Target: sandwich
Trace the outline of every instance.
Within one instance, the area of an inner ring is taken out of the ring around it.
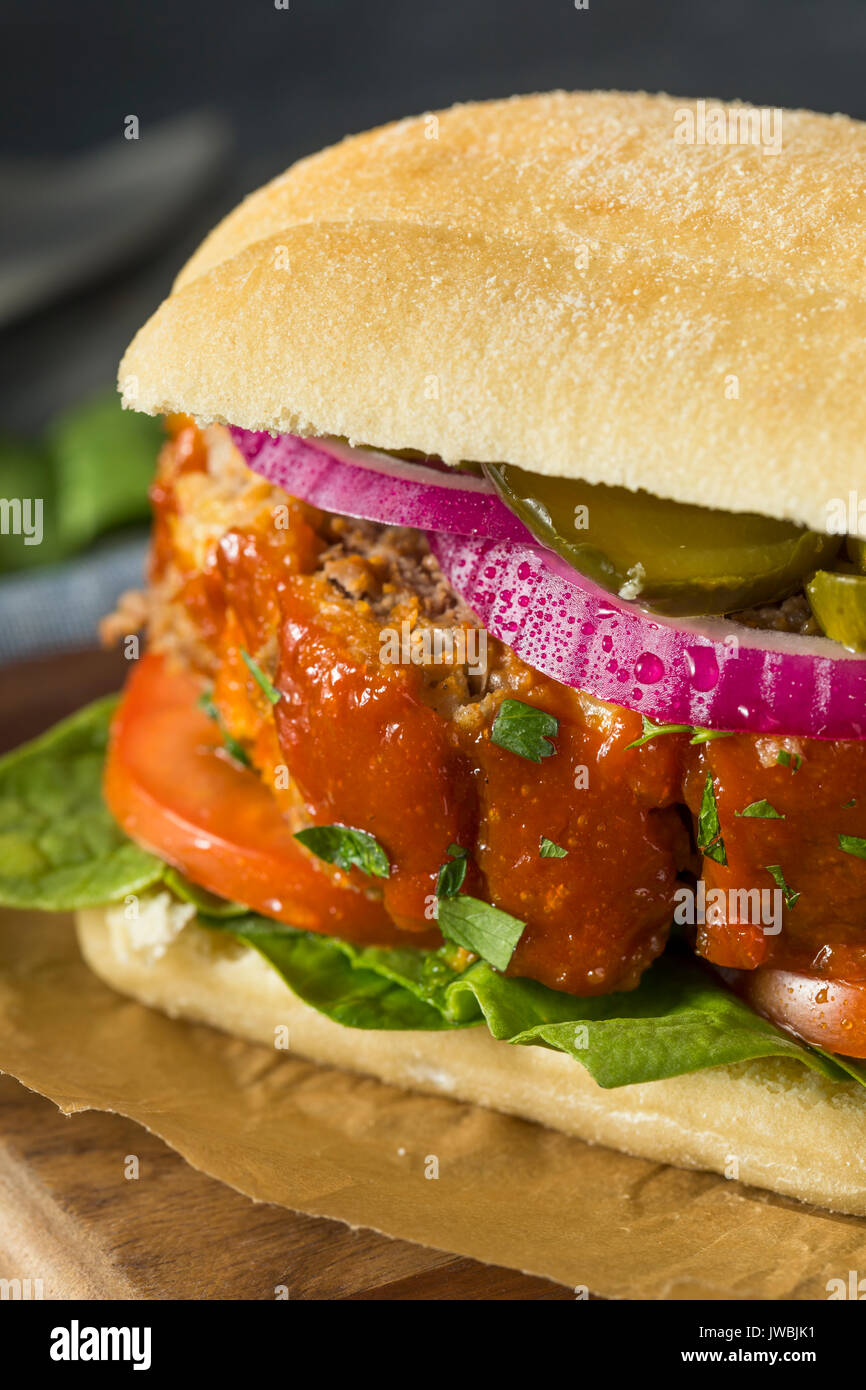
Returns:
[[[647,94],[557,93],[453,107],[351,138],[302,162],[247,199],[209,235],[124,355],[119,378],[125,406],[166,420],[152,491],[154,521],[147,590],[124,595],[102,630],[130,659],[125,690],[80,712],[0,763],[0,900],[9,906],[74,912],[83,956],[107,984],[153,1008],[392,1083],[495,1108],[625,1152],[714,1172],[842,1212],[866,1214],[866,506],[858,491],[866,475],[866,278],[861,196],[866,126],[842,116],[778,111],[771,143],[747,106],[695,104]]]

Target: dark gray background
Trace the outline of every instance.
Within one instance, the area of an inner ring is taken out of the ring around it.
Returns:
[[[56,157],[121,138],[125,115],[137,114],[143,134],[162,117],[208,105],[229,115],[236,148],[214,190],[145,263],[7,330],[0,339],[6,365],[0,380],[0,428],[34,430],[55,410],[108,383],[127,340],[168,289],[172,274],[211,223],[244,193],[306,152],[381,121],[463,100],[562,86],[664,89],[685,96],[740,97],[756,104],[802,106],[866,116],[866,2],[862,0],[590,0],[589,11],[577,11],[570,0],[293,0],[287,12],[264,0],[4,0],[0,24],[4,68],[0,156]]]

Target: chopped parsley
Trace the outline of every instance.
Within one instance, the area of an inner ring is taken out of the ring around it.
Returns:
[[[390,864],[386,853],[373,836],[363,830],[338,824],[326,826],[312,826],[295,833],[294,838],[325,862],[333,864],[346,872],[354,867],[369,875],[386,879],[390,871]]]
[[[783,894],[785,905],[789,910],[793,909],[800,896],[800,892],[793,891],[786,881],[782,870],[779,865],[769,865],[765,867],[781,890]]]
[[[568,856],[568,850],[562,847],[544,835],[540,836],[539,856],[543,858],[563,858]]]
[[[641,736],[626,746],[630,749],[641,747],[655,737],[668,734],[692,732],[692,726],[681,724],[657,724],[646,716],[642,716],[642,732]]]
[[[702,850],[705,856],[723,865],[727,865],[726,849],[723,841],[715,796],[712,774],[708,772],[700,807],[697,837],[698,848]]]
[[[694,726],[693,731],[693,736],[690,740],[690,745],[696,745],[703,744],[714,740],[733,736],[734,731],[729,731],[715,730]]]
[[[275,687],[256,661],[252,658],[246,650],[241,647],[240,654],[249,671],[269,702],[273,705],[277,704],[281,697],[280,692]]]
[[[538,762],[556,752],[550,740],[558,734],[559,720],[544,711],[515,699],[507,698],[502,703],[492,726],[490,737],[494,744],[531,761]]]
[[[758,800],[745,807],[743,811],[734,813],[737,817],[747,818],[786,819],[785,814],[778,812],[767,800]]]
[[[436,885],[436,896],[440,899],[455,896],[462,886],[466,875],[468,854],[467,850],[457,844],[451,844],[448,848],[449,861],[441,866],[438,873]]]
[[[198,706],[209,718],[218,723],[220,719],[219,713],[213,700],[212,695],[209,691],[203,691],[196,702]]]
[[[786,749],[778,750],[776,762],[781,765],[790,767],[793,772],[799,771],[803,761],[801,755],[794,753],[793,754]]]
[[[851,797],[849,801],[843,804],[842,808],[845,809],[851,808],[857,805],[857,797]]]
[[[247,769],[251,766],[250,759],[242,744],[225,729],[218,710],[209,691],[204,691],[197,700],[197,704],[209,718],[217,724],[222,738],[225,750],[234,761]]]
[[[666,723],[656,723],[647,716],[642,715],[642,732],[638,739],[627,745],[627,749],[637,748],[642,746],[656,737],[664,735],[680,733],[688,733],[692,735],[689,741],[692,745],[702,744],[713,740],[732,736],[732,731],[720,731],[684,724]]]
[[[860,837],[843,834],[839,834],[838,838],[839,846],[844,852],[858,858],[866,859],[866,839]]]
[[[504,971],[509,963],[526,924],[515,917],[482,901],[466,895],[440,898],[438,905],[438,924],[443,935],[449,940],[478,956],[500,971]]]

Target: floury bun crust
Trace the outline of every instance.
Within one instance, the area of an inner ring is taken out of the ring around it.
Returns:
[[[188,920],[189,908],[172,904],[167,893],[156,896],[148,908],[146,931],[124,920],[122,909],[89,910],[77,913],[78,938],[87,963],[108,985],[172,1016],[202,1022],[272,1048],[277,1025],[287,1025],[293,1051],[313,1060],[374,1076],[387,1083],[488,1106],[590,1141],[653,1160],[724,1173],[736,1156],[740,1181],[846,1213],[866,1216],[866,1095],[856,1083],[832,1084],[795,1063],[775,1059],[712,1069],[667,1080],[603,1091],[575,1060],[538,1046],[516,1046],[493,1040],[483,1027],[445,1033],[367,1031],[346,1028],[302,1004],[258,954]]]
[[[213,231],[180,275],[173,292],[135,338],[119,370],[126,405],[151,413],[169,411],[254,429],[339,436],[384,449],[413,448],[457,460],[501,460],[544,473],[642,488],[676,500],[764,513],[827,529],[829,506],[861,487],[866,471],[866,393],[863,388],[866,329],[866,125],[844,117],[785,111],[773,125],[773,143],[683,143],[684,134],[701,132],[696,101],[644,94],[554,93],[451,108],[357,136],[301,162],[241,204]],[[750,109],[714,103],[734,132],[747,130]]]

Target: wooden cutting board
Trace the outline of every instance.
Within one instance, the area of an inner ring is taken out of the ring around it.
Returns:
[[[97,1111],[64,1117],[54,1105],[8,1078],[0,1078],[0,1278],[41,1279],[44,1298],[149,1299],[275,1299],[274,1271],[292,1299],[411,1299],[524,1300],[573,1298],[573,1291],[552,1283],[324,1220],[253,1202],[188,1166],[173,1150],[129,1120]],[[23,663],[0,670],[0,753],[37,733],[86,702],[121,685],[128,667],[118,654],[93,651]],[[139,1157],[140,1181],[130,1184],[124,1175],[124,1160],[131,1153]]]

